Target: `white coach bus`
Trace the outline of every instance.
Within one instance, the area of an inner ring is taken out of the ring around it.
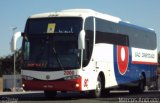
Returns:
[[[23,33],[19,32],[14,35],[12,39],[12,49],[15,50],[16,46],[16,41],[20,34],[23,38],[22,48],[23,56],[23,66],[21,71],[23,84],[23,88],[26,90],[43,90],[46,97],[53,97],[57,95],[57,91],[80,91],[88,91],[92,96],[96,97],[100,97],[105,95],[110,90],[115,89],[128,89],[132,93],[138,92],[140,93],[144,91],[145,86],[152,88],[157,86],[157,40],[156,35],[154,31],[150,29],[137,26],[129,23],[123,22],[120,18],[97,12],[92,10],[84,9],[72,9],[68,10],[64,10],[59,12],[55,12],[45,13],[33,15],[29,17],[26,23],[25,29]]]

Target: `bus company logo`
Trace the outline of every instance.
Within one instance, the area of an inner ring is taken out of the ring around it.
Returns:
[[[50,78],[50,76],[48,75],[46,75],[46,79],[49,80]]]
[[[123,75],[126,73],[128,67],[129,57],[129,51],[127,46],[117,46],[117,59],[118,69],[120,74]]]

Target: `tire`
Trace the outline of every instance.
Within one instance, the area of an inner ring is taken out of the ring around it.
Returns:
[[[139,93],[143,93],[145,88],[145,79],[143,75],[141,75],[139,81],[138,82],[138,86],[130,89],[130,91],[129,89],[130,93],[135,94]]]
[[[145,88],[145,83],[144,76],[142,74],[140,77],[138,88],[139,93],[143,93]]]
[[[99,75],[97,81],[96,85],[96,89],[89,92],[89,96],[93,97],[94,98],[98,98],[102,97],[103,92],[102,94],[103,88],[100,76]]]
[[[53,98],[57,95],[57,91],[44,91],[44,93],[45,97],[49,98]]]

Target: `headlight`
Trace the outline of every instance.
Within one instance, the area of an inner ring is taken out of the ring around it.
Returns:
[[[64,78],[64,80],[71,80],[80,78],[80,76],[78,75],[72,75],[74,76],[69,76]]]

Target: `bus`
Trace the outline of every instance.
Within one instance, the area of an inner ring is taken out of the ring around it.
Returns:
[[[46,97],[55,97],[58,92],[69,92],[67,91],[86,92],[91,96],[96,97],[101,97],[109,93],[110,90],[117,89],[126,89],[133,93],[142,93],[147,86],[150,90],[151,89],[157,86],[157,42],[156,33],[151,29],[138,26],[132,24],[127,22],[122,21],[120,18],[98,12],[88,9],[71,9],[67,10],[63,10],[58,12],[53,12],[37,14],[30,16],[27,21],[24,32],[18,32],[13,36],[12,41],[12,51],[16,50],[16,40],[21,36],[23,39],[22,45],[23,61],[21,73],[22,77],[23,85],[24,90],[43,90]]]

